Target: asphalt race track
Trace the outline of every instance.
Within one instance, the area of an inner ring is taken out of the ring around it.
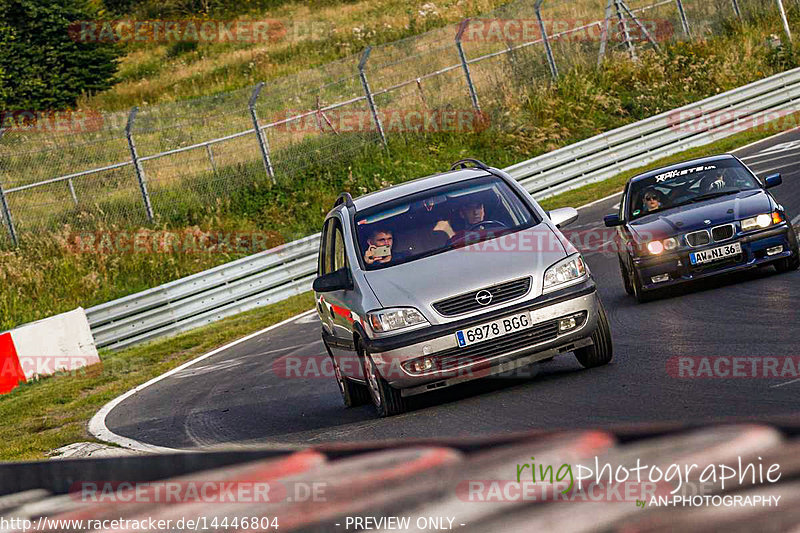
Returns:
[[[777,275],[772,267],[677,289],[662,299],[639,305],[624,292],[615,255],[596,245],[582,250],[597,282],[611,322],[616,357],[609,366],[584,371],[570,353],[530,368],[531,377],[481,380],[415,398],[411,412],[387,419],[376,419],[372,406],[344,409],[334,378],[327,375],[289,378],[275,370],[275,362],[285,357],[323,359],[318,322],[313,314],[242,343],[193,365],[127,398],[110,412],[105,423],[117,435],[160,446],[179,448],[225,444],[312,444],[336,441],[489,435],[534,429],[601,428],[618,423],[674,421],[695,423],[745,416],[783,415],[799,410],[800,378],[682,379],[669,376],[666,365],[673,356],[798,356],[800,271]],[[798,226],[800,209],[800,131],[793,131],[736,152],[759,176],[781,171],[785,183],[772,191]],[[602,219],[620,199],[616,196],[580,210],[580,218],[569,231],[603,230]]]

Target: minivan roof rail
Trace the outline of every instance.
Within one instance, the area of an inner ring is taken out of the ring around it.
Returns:
[[[488,171],[490,170],[488,166],[484,163],[479,160],[470,158],[466,158],[458,161],[451,166],[450,171],[455,170],[471,168],[477,168]]]
[[[353,198],[349,192],[342,192],[337,198],[334,204],[334,208],[342,204],[344,204],[349,208],[354,206]]]

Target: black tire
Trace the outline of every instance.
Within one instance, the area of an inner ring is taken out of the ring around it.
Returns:
[[[405,398],[402,397],[401,391],[390,386],[386,380],[381,376],[373,362],[369,353],[364,348],[359,348],[359,354],[362,362],[362,366],[370,398],[374,406],[379,417],[387,417],[397,415],[405,412],[407,408]]]
[[[634,268],[630,274],[632,289],[632,294],[638,303],[644,303],[652,300],[654,296],[653,292],[647,292],[643,290],[640,278],[635,268]]]
[[[337,382],[343,402],[346,408],[355,407],[367,404],[371,402],[371,397],[366,385],[356,383],[341,375],[341,371],[328,346],[324,343],[329,356],[331,360],[334,371],[334,376]]]
[[[350,408],[365,405],[371,402],[371,398],[367,386],[350,380],[341,376],[334,361],[334,367],[337,373],[337,380],[345,407]]]
[[[613,359],[613,347],[609,324],[604,308],[600,302],[598,314],[598,325],[591,337],[594,344],[575,350],[575,355],[579,363],[585,368],[592,368],[608,364]]]
[[[778,261],[774,263],[776,269],[778,273],[798,270],[800,267],[800,248],[797,244],[797,238],[793,228],[791,228],[789,238],[791,246],[792,256]]]
[[[798,251],[794,251],[794,254],[790,257],[775,262],[775,267],[778,273],[780,273],[798,270],[800,267],[800,255]]]
[[[634,291],[629,274],[621,258],[619,258],[619,262],[620,270],[623,281],[624,289],[628,295],[633,295]]]

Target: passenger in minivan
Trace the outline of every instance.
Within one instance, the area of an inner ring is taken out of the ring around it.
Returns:
[[[368,247],[364,256],[364,260],[367,265],[381,264],[385,264],[403,259],[406,255],[401,252],[393,253],[392,249],[393,245],[393,231],[387,228],[376,228],[370,232],[367,242]]]

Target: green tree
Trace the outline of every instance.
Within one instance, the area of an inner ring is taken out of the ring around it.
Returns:
[[[70,25],[77,21],[98,19],[98,12],[88,0],[0,0],[0,109],[30,109],[37,110],[72,108],[82,93],[93,93],[109,88],[117,67],[117,59],[121,51],[116,44],[108,43],[78,42],[69,31]]]

